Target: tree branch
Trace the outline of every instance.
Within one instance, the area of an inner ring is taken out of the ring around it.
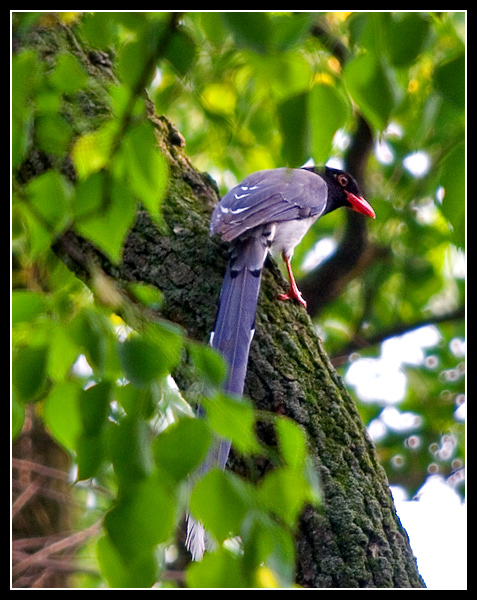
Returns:
[[[411,323],[399,323],[387,329],[377,332],[370,336],[356,336],[345,346],[337,351],[335,355],[331,359],[333,366],[338,367],[348,362],[350,355],[357,351],[377,345],[390,338],[402,335],[425,326],[461,320],[465,318],[465,306],[461,306],[454,310],[440,315],[432,315]]]

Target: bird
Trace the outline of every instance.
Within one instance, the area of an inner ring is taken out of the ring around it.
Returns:
[[[345,171],[329,167],[312,166],[299,168],[283,167],[258,171],[250,175],[225,194],[213,210],[209,231],[211,236],[217,235],[230,244],[228,261],[221,290],[214,329],[211,334],[210,345],[222,355],[228,366],[228,373],[224,388],[225,393],[242,396],[245,380],[250,347],[254,335],[255,317],[263,266],[269,252],[282,255],[288,273],[290,284],[288,292],[279,295],[278,300],[295,300],[306,310],[306,302],[299,291],[291,267],[293,252],[315,220],[340,207],[347,207],[368,217],[375,218],[374,210],[361,194],[354,178]],[[190,551],[194,560],[200,560],[206,547],[206,537],[203,525],[188,515],[186,546]],[[202,475],[215,465],[224,470],[232,444],[229,440],[220,440],[212,450],[200,469]]]

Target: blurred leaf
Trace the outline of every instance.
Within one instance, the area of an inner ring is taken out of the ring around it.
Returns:
[[[313,87],[309,94],[308,107],[312,144],[312,154],[316,164],[325,164],[331,153],[333,139],[337,131],[346,124],[348,116],[348,108],[342,96],[333,86],[322,84],[318,84]]]
[[[287,98],[278,105],[278,119],[283,140],[282,143],[282,152],[287,166],[294,167],[299,167],[305,163],[309,155],[309,122],[307,116],[307,108],[308,94],[301,94]]]
[[[430,32],[430,25],[429,18],[426,14],[417,12],[399,12],[397,13],[386,13],[386,17],[384,20],[385,30],[386,48],[392,64],[397,67],[403,67],[408,66],[415,61],[423,50]]]
[[[268,51],[272,33],[269,15],[263,12],[224,12],[220,15],[226,26],[230,31],[234,37],[236,43],[240,46],[247,47],[257,52],[264,53]]]
[[[252,512],[246,519],[241,534],[244,546],[244,565],[254,576],[253,587],[292,587],[294,582],[295,560],[295,542],[292,532],[284,530],[276,521],[262,513]],[[268,572],[264,571],[264,564]]]
[[[122,256],[123,245],[136,213],[136,203],[122,184],[114,180],[108,186],[104,178],[99,175],[93,179],[89,178],[85,184],[78,187],[76,198],[76,205],[79,209],[83,208],[101,206],[101,210],[77,221],[75,227],[80,234],[89,239],[109,256],[113,262],[119,262]],[[87,194],[91,194],[88,202],[85,198]]]
[[[85,71],[76,58],[71,54],[61,54],[57,59],[57,63],[49,77],[51,82],[63,93],[69,94],[79,91],[86,83],[88,77]]]
[[[226,439],[231,440],[233,445],[241,452],[246,453],[261,452],[261,447],[258,442],[255,432],[255,414],[251,402],[244,398],[235,398],[219,394],[212,398],[204,398],[202,402],[206,411],[207,418],[214,430],[220,435]]]
[[[463,143],[454,148],[445,158],[442,165],[440,181],[445,190],[445,194],[442,203],[442,211],[452,225],[454,233],[454,240],[457,246],[464,248],[465,242],[465,148]]]
[[[132,292],[137,299],[145,306],[154,310],[158,310],[162,304],[163,298],[162,293],[155,286],[144,283],[129,283],[128,290]]]
[[[155,380],[168,374],[176,363],[178,359],[178,355],[177,351],[181,344],[181,340],[172,334],[163,331],[162,334],[163,343],[159,344],[157,339],[154,341],[137,336],[133,336],[123,342],[118,344],[118,351],[121,362],[127,378],[137,387],[142,387],[150,384]],[[169,345],[166,343],[170,341]]]
[[[59,114],[47,114],[37,117],[35,123],[35,131],[38,144],[40,148],[46,152],[61,156],[67,152],[73,131],[71,127],[63,117]]]
[[[141,418],[127,416],[121,419],[119,425],[113,427],[111,431],[110,448],[113,466],[117,477],[124,488],[128,488],[134,485],[139,481],[151,475],[153,467],[153,459],[151,447],[151,435],[149,427],[146,422]]]
[[[105,366],[106,362],[107,342],[107,336],[108,326],[100,315],[93,310],[85,309],[76,315],[72,321],[68,324],[67,329],[69,335],[76,345],[80,347],[85,353],[89,363],[101,371]]]
[[[76,446],[76,456],[78,467],[77,479],[81,481],[94,477],[97,475],[105,457],[105,448],[104,439],[101,434],[90,434],[84,433],[79,436]]]
[[[303,42],[309,32],[309,29],[316,17],[314,13],[298,12],[285,15],[274,15],[270,21],[271,29],[271,46],[279,51],[285,51]]]
[[[105,49],[113,43],[118,32],[117,13],[99,11],[92,13],[85,13],[80,25],[81,33],[84,38],[92,47]]]
[[[100,538],[97,543],[97,550],[98,562],[102,573],[107,580],[110,588],[149,588],[157,581],[157,563],[153,549],[126,559],[123,558],[113,543],[110,537],[105,535]]]
[[[48,304],[47,299],[44,294],[39,293],[26,290],[16,290],[12,292],[12,325],[22,322],[29,321],[33,319],[44,312]]]
[[[231,473],[222,471],[218,469],[212,469],[203,476],[195,485],[190,497],[190,510],[194,517],[202,522],[206,528],[218,542],[222,542],[231,535],[239,534],[241,524],[248,510],[253,506],[252,501],[254,494],[252,486]],[[215,502],[210,502],[212,497]]]
[[[72,150],[72,156],[76,171],[80,179],[85,179],[93,173],[95,173],[106,167],[109,162],[111,154],[113,142],[117,133],[117,123],[114,121],[108,121],[100,127],[97,131],[84,133],[76,140]]]
[[[361,54],[350,60],[346,65],[344,72],[344,79],[349,92],[363,114],[378,131],[383,131],[386,127],[391,116],[398,102],[398,91],[391,68],[370,54]]]
[[[304,476],[297,472],[287,469],[282,468],[267,474],[260,486],[260,498],[265,507],[290,526],[294,526],[299,515],[305,503],[310,500],[309,486]]]
[[[78,403],[78,399],[79,387],[77,383],[72,381],[64,381],[55,385],[48,395],[44,404],[42,413],[45,423],[52,434],[63,446],[69,450],[76,450],[79,436],[82,430],[81,420]]]
[[[48,354],[48,348],[44,346],[40,347],[29,347],[25,346],[18,349],[13,358],[12,375],[12,381],[18,393],[19,398],[26,402],[36,400],[44,391],[46,384],[46,369]]]
[[[147,209],[154,219],[159,220],[161,202],[168,186],[168,170],[166,161],[158,150],[151,122],[144,122],[130,129],[125,135],[121,151],[123,155],[120,161],[119,171],[126,180],[130,188]]]
[[[205,108],[209,111],[217,114],[232,115],[235,110],[237,97],[236,92],[232,86],[226,83],[210,83],[203,88],[201,95],[201,99]]]
[[[195,43],[191,36],[183,29],[175,31],[167,46],[164,56],[172,65],[176,69],[180,76],[185,76],[192,67],[196,57],[196,48]]]
[[[218,388],[224,383],[227,373],[227,366],[224,360],[214,349],[209,346],[197,344],[189,341],[187,348],[190,354],[195,370],[205,382],[213,387]]]
[[[234,555],[226,549],[222,548],[213,553],[206,553],[201,562],[194,562],[189,565],[186,574],[186,580],[188,588],[207,588],[211,589],[226,588],[239,588],[248,587],[249,583],[244,576],[242,561],[239,557]]]
[[[83,426],[83,430],[86,435],[94,435],[99,434],[107,422],[110,402],[112,401],[112,386],[110,382],[106,381],[102,381],[80,392],[78,400],[80,413]]]
[[[153,444],[153,450],[157,465],[162,471],[166,473],[177,483],[192,473],[202,462],[206,457],[212,438],[210,430],[204,420],[184,418],[169,426],[157,436]],[[187,443],[183,444],[186,439]]]
[[[161,484],[155,478],[151,477],[136,483],[128,494],[124,497],[106,514],[104,524],[106,530],[119,554],[126,562],[133,561],[142,556],[147,555],[161,542],[165,542],[172,536],[176,522],[175,517],[176,513],[175,500],[167,494]]]
[[[465,54],[463,53],[453,59],[437,67],[434,73],[434,83],[436,88],[446,100],[453,104],[457,108],[461,110],[465,108]]]
[[[275,426],[278,436],[280,453],[287,465],[294,469],[302,469],[305,463],[307,444],[305,433],[297,423],[289,419],[284,418],[280,418],[275,421]]]
[[[70,186],[60,173],[53,171],[47,171],[28,183],[26,187],[26,191],[32,215],[43,228],[49,228],[52,232],[59,233],[66,226],[70,213],[70,204],[71,190]]]

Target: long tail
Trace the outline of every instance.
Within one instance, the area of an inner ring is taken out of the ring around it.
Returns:
[[[254,235],[238,241],[232,246],[230,259],[224,277],[214,331],[211,336],[211,345],[219,351],[225,359],[229,367],[227,380],[224,388],[226,392],[241,395],[243,391],[251,342],[254,334],[255,316],[263,266],[268,248],[266,240],[259,230]],[[186,545],[195,560],[201,560],[206,544],[204,527],[188,515]],[[224,470],[231,446],[229,440],[220,440],[211,451],[200,469],[202,475],[216,465]]]

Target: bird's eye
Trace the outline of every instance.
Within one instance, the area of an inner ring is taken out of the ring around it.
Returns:
[[[339,174],[337,178],[338,182],[342,187],[346,187],[348,184],[348,177],[344,174]]]

